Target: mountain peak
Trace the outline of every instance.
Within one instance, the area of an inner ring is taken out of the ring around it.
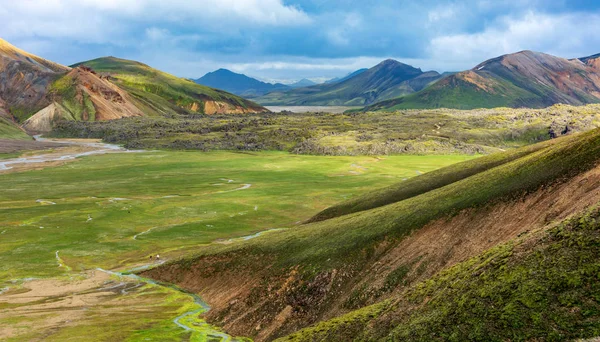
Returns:
[[[412,71],[416,73],[420,73],[423,71],[419,68],[416,68],[412,66],[398,61],[393,59],[387,59],[370,69],[372,70],[383,69],[381,68],[390,69],[399,69],[408,70]]]

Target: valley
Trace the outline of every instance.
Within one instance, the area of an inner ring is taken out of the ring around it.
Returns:
[[[377,0],[372,2],[258,1],[51,1],[0,1],[3,29],[0,48],[0,341],[45,341],[344,342],[348,341],[527,342],[598,341],[600,337],[600,103],[599,4],[584,2],[407,1],[400,4]]]
[[[473,158],[469,156],[444,156],[334,157],[298,156],[280,152],[258,152],[254,153],[141,151],[127,152],[108,145],[78,140],[58,141],[62,146],[49,153],[42,151],[17,159],[10,155],[0,161],[11,169],[1,170],[0,181],[4,190],[1,196],[0,285],[0,319],[3,335],[19,340],[45,336],[44,340],[61,340],[102,324],[129,326],[126,330],[98,332],[98,340],[124,339],[136,336],[159,340],[178,340],[191,333],[171,321],[180,314],[201,309],[189,296],[146,280],[129,279],[100,272],[99,269],[124,271],[144,264],[157,265],[149,256],[159,254],[162,261],[175,259],[211,244],[229,246],[260,236],[255,233],[275,228],[293,229],[301,221],[325,207],[370,188],[410,178],[446,165]],[[124,303],[131,303],[132,309],[113,318],[111,312]],[[29,323],[34,317],[39,324],[35,331]],[[26,161],[47,160],[35,164],[34,170]],[[188,318],[196,320],[197,314]]]

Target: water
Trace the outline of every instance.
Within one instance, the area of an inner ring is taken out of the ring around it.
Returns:
[[[338,106],[264,106],[269,110],[276,113],[284,111],[289,111],[295,113],[320,112],[332,113],[337,114],[345,112],[347,110],[359,108],[362,107]]]
[[[140,150],[128,150],[117,145],[98,142],[73,141],[69,140],[51,139],[46,139],[39,136],[34,137],[37,141],[46,142],[50,142],[73,146],[80,146],[94,149],[90,151],[64,154],[59,154],[55,153],[51,154],[44,154],[27,157],[21,157],[17,158],[0,160],[0,171],[11,169],[15,164],[31,164],[58,161],[72,160],[77,158],[86,156],[117,152],[129,153],[134,152],[145,152]]]

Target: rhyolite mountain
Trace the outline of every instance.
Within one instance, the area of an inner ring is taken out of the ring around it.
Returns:
[[[356,106],[365,105],[407,94],[413,93],[422,89],[429,84],[439,79],[441,75],[434,71],[424,72],[420,69],[389,59],[365,71],[355,73],[348,78],[337,82],[323,84],[286,91],[272,92],[255,100],[264,105],[341,105]]]
[[[195,80],[196,83],[206,86],[227,91],[240,96],[249,97],[260,96],[272,91],[279,90],[285,90],[290,89],[290,86],[279,83],[274,84],[263,82],[243,74],[236,73],[226,69],[219,69],[217,70],[206,74],[200,78]]]
[[[113,82],[129,92],[139,100],[148,112],[161,115],[186,114],[239,114],[263,112],[268,112],[265,108],[253,102],[223,90],[216,89],[198,84],[191,80],[177,77],[139,62],[113,57],[104,57],[75,64],[74,66],[87,66],[98,72],[109,76]]]
[[[578,105],[600,102],[600,72],[598,55],[570,60],[542,53],[530,51],[522,51],[517,53],[509,54],[488,60],[469,70],[457,73],[441,80],[417,93],[381,102],[365,108],[365,110],[390,110],[412,108],[437,108],[441,107],[463,109],[503,107],[523,107],[540,108],[559,103]]]
[[[22,128],[30,132],[40,132],[49,131],[57,120],[77,120],[90,121],[118,119],[125,117],[150,115],[250,113],[267,111],[264,107],[229,93],[195,84],[149,67],[141,63],[113,58],[104,58],[77,64],[71,67],[64,66],[44,59],[26,52],[0,38],[0,112],[2,131],[18,132],[3,126],[11,125]]]

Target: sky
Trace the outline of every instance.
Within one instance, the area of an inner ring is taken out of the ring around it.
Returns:
[[[289,82],[305,78],[318,81],[344,75],[360,68],[371,67],[385,59],[392,58],[425,70],[459,71],[471,68],[489,58],[522,50],[533,50],[568,58],[580,57],[600,53],[600,1],[558,0],[476,0],[456,1],[434,0],[407,1],[403,0],[195,0],[0,0],[0,37],[29,52],[66,65],[103,56],[113,56],[137,60],[181,77],[196,78],[221,67],[264,80]]]

